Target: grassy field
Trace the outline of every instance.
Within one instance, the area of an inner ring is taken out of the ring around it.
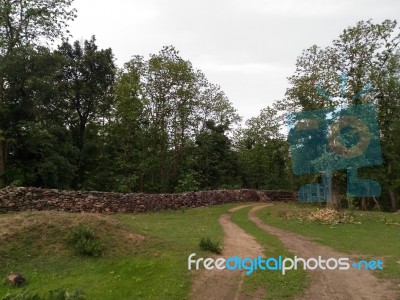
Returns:
[[[0,216],[0,266],[0,277],[4,278],[9,272],[22,272],[28,280],[26,288],[43,295],[50,290],[61,288],[69,290],[80,288],[84,290],[88,299],[185,299],[188,295],[191,277],[187,268],[187,256],[194,251],[204,256],[208,254],[199,250],[198,244],[201,237],[208,236],[215,240],[222,242],[222,230],[218,223],[218,217],[233,205],[225,205],[216,207],[133,215],[129,214],[109,216],[70,214],[51,212],[25,213]],[[102,256],[93,258],[78,256],[68,241],[71,228],[82,223],[91,227],[100,239],[104,250]],[[5,284],[0,284],[0,298],[9,292],[15,293],[21,290]]]
[[[0,263],[3,267],[0,271],[0,277],[4,278],[9,272],[22,272],[28,280],[25,289],[43,296],[49,291],[62,288],[70,291],[79,288],[84,290],[88,299],[187,299],[191,281],[194,277],[194,272],[190,273],[187,269],[187,256],[194,251],[200,257],[206,257],[212,254],[199,250],[198,243],[202,237],[209,237],[214,241],[223,242],[223,233],[218,221],[219,216],[235,205],[224,205],[214,207],[160,212],[144,214],[122,214],[109,216],[86,214],[72,214],[53,212],[20,213],[0,216],[0,226],[2,230],[0,238]],[[268,299],[279,299],[300,293],[305,285],[305,273],[300,271],[284,277],[276,272],[256,272],[246,278],[245,285],[248,295],[260,288],[268,290]],[[101,257],[85,257],[78,255],[70,242],[71,230],[80,224],[93,228],[101,243],[103,251]],[[266,256],[290,255],[277,239],[262,232],[252,223],[246,219],[247,209],[235,212],[232,216],[233,220],[256,238],[266,250]],[[21,291],[25,288],[15,288],[3,283],[0,287],[0,296]]]
[[[0,298],[8,293],[15,294],[25,289],[43,296],[51,290],[61,288],[71,291],[78,288],[83,289],[88,299],[188,299],[191,281],[196,273],[187,271],[187,258],[190,253],[196,252],[198,257],[207,257],[213,254],[200,250],[198,245],[201,237],[209,237],[214,241],[223,242],[223,232],[218,222],[219,216],[235,205],[231,204],[213,207],[140,214],[122,214],[106,216],[102,215],[61,213],[57,212],[41,212],[0,215],[0,263],[3,267],[0,271],[1,278],[12,272],[22,272],[28,280],[26,288],[16,288],[4,283],[0,285]],[[250,294],[259,288],[268,288],[270,297],[277,299],[302,291],[304,274],[284,277],[277,273],[260,272],[249,276],[245,283],[246,291]],[[81,224],[93,228],[101,243],[103,251],[101,257],[85,257],[78,255],[70,242],[71,230]],[[251,234],[257,237],[262,245],[269,249],[266,253],[271,256],[280,253],[286,253],[278,240],[261,232],[245,218],[246,211],[238,211],[233,216],[236,222]],[[289,289],[280,289],[286,285]]]
[[[327,245],[339,251],[350,254],[365,256],[372,259],[377,258],[383,259],[384,263],[384,271],[375,272],[375,274],[384,278],[394,279],[400,281],[400,215],[391,213],[356,211],[346,211],[346,215],[351,216],[351,223],[332,222],[331,224],[324,224],[320,221],[307,221],[303,216],[307,215],[310,211],[315,211],[322,208],[314,205],[287,203],[276,203],[275,205],[267,207],[257,213],[257,216],[266,223],[270,225],[311,237],[317,242]]]
[[[12,272],[22,272],[28,280],[26,286],[22,288],[12,287],[5,283],[0,283],[0,298],[8,293],[18,293],[24,289],[44,295],[47,291],[62,288],[70,291],[79,288],[83,289],[88,299],[187,299],[195,272],[187,271],[187,256],[194,251],[198,257],[207,257],[211,254],[200,250],[198,245],[201,237],[209,237],[215,241],[223,242],[223,232],[218,222],[219,216],[238,204],[211,207],[141,214],[98,215],[92,214],[76,214],[56,212],[37,212],[0,215],[0,279]],[[321,224],[315,221],[306,221],[299,216],[316,209],[315,207],[280,203],[260,211],[256,214],[268,224],[313,237],[318,241],[343,252],[360,254],[383,259],[385,270],[379,273],[383,277],[400,280],[399,266],[400,262],[400,216],[388,213],[370,212],[354,212],[354,224]],[[249,295],[261,288],[267,291],[266,299],[282,299],[300,295],[308,283],[308,278],[303,271],[290,272],[283,276],[279,272],[258,271],[245,278],[245,289]],[[232,220],[255,238],[264,248],[265,257],[292,256],[278,239],[262,231],[247,219],[248,208],[231,213]],[[78,254],[71,242],[71,230],[80,224],[93,228],[101,244],[102,254],[98,257],[86,257]]]

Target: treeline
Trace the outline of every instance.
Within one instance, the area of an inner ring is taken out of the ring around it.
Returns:
[[[154,192],[173,192],[181,180],[181,188],[214,188],[224,185],[237,184],[238,170],[237,161],[227,134],[240,119],[233,107],[219,87],[209,83],[201,72],[194,69],[189,62],[182,59],[173,47],[166,47],[159,53],[146,60],[141,57],[135,57],[120,70],[115,67],[111,49],[99,50],[94,38],[71,44],[65,40],[55,51],[40,47],[18,47],[8,56],[7,69],[4,68],[5,87],[3,95],[2,126],[6,155],[4,178],[6,184],[82,189]]]
[[[66,22],[75,18],[75,12],[70,6],[72,1],[19,1],[20,6],[10,1],[4,1],[1,5],[0,33],[1,37],[0,131],[1,135],[0,167],[2,187],[9,184],[56,188],[130,192],[174,192],[207,189],[251,187],[264,188],[287,188],[286,181],[276,175],[285,171],[287,153],[269,145],[269,150],[263,154],[263,165],[259,165],[253,153],[246,148],[242,151],[238,150],[241,138],[235,142],[241,118],[219,86],[209,82],[203,73],[193,67],[190,61],[183,59],[174,47],[168,46],[147,58],[135,56],[120,69],[115,64],[112,49],[99,49],[94,36],[90,40],[70,42],[66,34]],[[44,39],[53,40],[58,37],[64,37],[61,44],[54,49],[42,44]],[[253,163],[257,163],[257,171],[248,166]],[[279,148],[286,144],[281,140]]]
[[[396,21],[386,21],[377,25],[368,20],[346,30],[332,45],[324,49],[314,46],[304,51],[297,61],[295,74],[289,78],[289,87],[284,98],[273,105],[262,110],[258,116],[247,120],[245,128],[241,128],[241,118],[219,86],[212,83],[172,46],[165,47],[158,53],[147,57],[135,56],[121,68],[116,67],[112,49],[99,49],[93,36],[90,40],[71,42],[68,38],[67,23],[76,17],[76,11],[72,9],[70,0],[17,1],[5,0],[0,5],[0,184],[72,189],[131,192],[174,192],[224,188],[296,189],[302,184],[319,180],[318,173],[302,177],[292,175],[288,142],[285,133],[285,115],[289,112],[325,108],[334,105],[315,91],[317,86],[323,87],[334,95],[341,91],[337,79],[338,72],[345,72],[349,78],[345,99],[350,99],[367,83],[372,82],[374,92],[345,104],[376,103],[378,108],[384,164],[380,167],[366,168],[360,175],[380,181],[383,191],[379,203],[382,207],[395,209],[400,185],[398,144],[400,144],[398,119],[400,115],[399,104],[399,37],[396,33]],[[336,200],[338,204],[346,189],[345,175],[338,171],[334,176]],[[62,41],[57,47],[51,47],[44,42],[58,40]],[[367,199],[358,199],[365,209],[370,204]]]

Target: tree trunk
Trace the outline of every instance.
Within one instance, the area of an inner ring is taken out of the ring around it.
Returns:
[[[77,144],[78,151],[77,168],[73,181],[72,185],[74,189],[81,189],[82,187],[83,180],[84,174],[83,163],[83,159],[82,154],[83,156],[84,141],[86,122],[80,117],[79,131],[78,136]]]
[[[389,195],[392,211],[394,211],[395,213],[396,209],[396,199],[395,194],[392,188],[389,188]]]
[[[338,179],[337,175],[334,174],[336,173],[332,173],[332,206],[337,209],[340,208],[339,190]]]
[[[379,203],[375,197],[372,197],[375,204],[379,212],[380,211],[381,211]]]
[[[6,142],[4,141],[0,141],[0,188],[4,187],[5,183],[5,179],[4,177],[6,170]]]
[[[387,169],[389,181],[389,194],[390,202],[392,210],[392,211],[396,211],[396,199],[395,194],[392,187],[391,188],[391,183],[392,167],[391,163],[389,163]]]
[[[6,143],[4,139],[5,138],[0,128],[0,188],[4,187],[5,183],[4,174],[5,176],[6,168],[6,152],[7,154],[6,147]],[[0,79],[0,106],[2,106],[4,102],[4,80],[1,76]]]
[[[361,209],[363,210],[367,210],[367,204],[366,197],[362,197],[361,200]]]

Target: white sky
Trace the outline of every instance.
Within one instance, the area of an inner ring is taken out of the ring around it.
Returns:
[[[120,67],[134,55],[141,55],[147,58],[150,53],[158,53],[164,45],[174,45],[183,58],[191,61],[194,67],[203,71],[210,82],[220,85],[238,111],[245,119],[258,115],[259,111],[276,100],[283,98],[287,86],[287,79],[294,71],[296,59],[304,49],[316,44],[322,47],[329,45],[346,27],[355,25],[357,21],[371,19],[377,23],[389,18],[400,20],[400,0],[394,0],[279,0],[201,0],[75,0],[74,5],[78,11],[78,18],[69,26],[74,39],[89,39],[92,35],[96,36],[98,45],[103,48],[111,47]]]

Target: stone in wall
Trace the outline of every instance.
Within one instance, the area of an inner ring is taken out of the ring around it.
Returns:
[[[51,210],[77,212],[110,213],[123,212],[131,212],[135,213],[171,209],[190,208],[229,203],[245,202],[288,201],[293,201],[297,199],[295,193],[286,191],[261,191],[248,189],[232,190],[219,190],[192,192],[173,194],[152,194],[134,193],[126,194],[110,192],[84,191],[72,191],[52,189],[45,189],[29,187],[6,187],[0,191],[0,213],[4,213],[12,211],[43,210]]]

